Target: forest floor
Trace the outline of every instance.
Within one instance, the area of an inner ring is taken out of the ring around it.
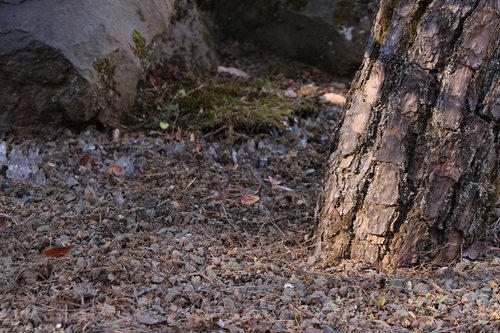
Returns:
[[[495,247],[475,261],[463,258],[450,267],[428,265],[396,270],[351,261],[331,262],[328,255],[313,256],[310,241],[313,230],[316,199],[322,183],[328,152],[328,140],[339,114],[339,108],[324,103],[315,114],[297,116],[288,129],[273,134],[240,135],[237,140],[210,139],[185,129],[181,131],[121,128],[120,133],[89,128],[81,131],[63,129],[49,133],[43,130],[3,128],[0,133],[0,254],[0,332],[308,332],[497,332],[500,325],[500,259]],[[347,92],[345,85],[319,71],[297,67],[296,76],[270,78],[283,81],[281,93],[298,100],[310,97],[299,92],[305,87],[343,94]],[[273,58],[250,58],[226,56],[225,66],[238,68],[258,77],[260,69]],[[7,154],[2,155],[2,141]]]

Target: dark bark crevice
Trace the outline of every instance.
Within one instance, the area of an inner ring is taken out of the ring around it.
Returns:
[[[427,12],[431,3],[434,1],[432,0],[423,0],[418,2],[418,6],[407,27],[408,35],[408,48],[411,48],[413,45],[415,37],[417,34],[417,29],[421,22],[424,16]]]
[[[498,167],[500,103],[498,99],[500,71],[500,49],[497,44],[500,32],[495,22],[487,21],[492,13],[486,10],[491,3],[449,2],[442,0],[424,0],[413,3],[406,0],[382,1],[363,66],[357,75],[336,132],[332,137],[330,164],[317,216],[319,224],[317,238],[329,244],[328,248],[336,251],[337,255],[395,265],[408,265],[418,262],[423,255],[448,262],[457,256],[463,246],[479,235],[498,200]]]
[[[472,15],[480,4],[481,0],[476,0],[472,5],[470,10],[461,17],[458,21],[457,27],[454,32],[452,37],[449,42],[449,47],[444,49],[444,59],[452,57],[454,53],[456,53],[457,49],[462,47],[460,40],[463,36],[463,32],[465,23],[468,18]]]

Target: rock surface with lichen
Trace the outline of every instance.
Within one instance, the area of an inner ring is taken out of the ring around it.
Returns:
[[[194,4],[187,1],[164,1],[152,0],[128,3],[111,1],[99,1],[69,2],[58,0],[40,1],[4,1],[0,3],[0,88],[0,123],[30,125],[38,123],[91,122],[110,124],[114,123],[133,106],[136,97],[138,81],[145,78],[148,69],[168,62],[172,59],[189,69],[195,66],[213,67],[217,59],[204,25]]]

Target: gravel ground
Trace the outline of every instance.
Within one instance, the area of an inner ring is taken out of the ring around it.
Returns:
[[[449,267],[422,266],[411,269],[389,270],[351,261],[331,262],[327,256],[313,257],[308,243],[313,227],[316,198],[323,178],[328,145],[328,135],[333,129],[339,108],[326,107],[315,119],[300,119],[290,131],[280,136],[262,135],[237,143],[209,142],[188,133],[177,139],[155,131],[138,132],[121,130],[119,136],[89,128],[81,132],[66,130],[47,132],[24,129],[3,128],[0,132],[0,253],[2,264],[0,271],[0,332],[308,332],[497,332],[500,325],[500,260],[496,247],[475,261],[464,259]],[[41,255],[47,248],[75,245],[69,253],[48,251],[60,258]]]

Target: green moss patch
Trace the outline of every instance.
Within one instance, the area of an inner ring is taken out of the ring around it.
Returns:
[[[132,32],[132,38],[135,45],[135,48],[133,49],[134,55],[136,55],[140,60],[145,59],[147,51],[146,46],[146,40],[142,35],[139,30],[135,29]]]
[[[173,132],[180,128],[184,131],[192,131],[215,135],[219,137],[235,139],[249,135],[264,133],[268,133],[273,129],[283,130],[294,116],[301,115],[310,115],[318,111],[320,102],[316,98],[306,99],[301,98],[300,104],[297,100],[285,98],[283,88],[269,79],[255,79],[243,80],[239,79],[205,78],[201,80],[194,77],[160,83],[159,76],[155,81],[155,88],[142,89],[140,96],[141,104],[134,119],[135,124],[139,117],[143,117],[145,126]]]
[[[104,58],[100,60],[93,63],[93,67],[97,72],[106,89],[109,90],[115,91],[116,86],[116,82],[114,79],[116,65],[113,64],[110,59]]]

